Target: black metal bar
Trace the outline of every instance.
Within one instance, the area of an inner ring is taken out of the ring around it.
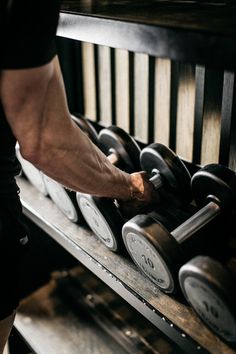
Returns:
[[[83,81],[83,77],[82,58],[82,49],[81,42],[77,41],[75,43],[75,65],[76,75],[75,79],[76,83],[75,88],[75,95],[76,99],[75,106],[76,111],[82,114],[84,114],[84,98]]]
[[[201,66],[196,66],[195,74],[196,86],[195,101],[194,126],[193,147],[193,162],[199,164],[200,164],[201,158],[201,147],[203,122],[204,104],[204,99],[205,77],[205,67]]]
[[[170,127],[169,146],[170,148],[175,151],[176,149],[176,136],[177,116],[178,95],[178,85],[179,67],[179,63],[171,61],[171,87],[170,92],[171,90],[170,97]]]
[[[154,139],[154,108],[155,102],[154,104],[155,98],[155,58],[150,56],[149,55],[149,60],[148,79],[148,143],[152,143]]]
[[[95,72],[95,82],[96,100],[96,121],[99,122],[100,120],[100,98],[99,81],[99,59],[98,50],[98,46],[95,45],[94,48],[94,54]]]
[[[133,52],[129,52],[129,120],[130,118],[129,127],[129,131],[131,135],[134,135],[134,120],[135,122],[134,116],[135,112],[134,111],[134,54]]]
[[[229,161],[229,156],[230,148],[233,148],[236,144],[231,138],[231,137],[235,135],[233,128],[232,130],[233,121],[236,117],[233,117],[233,110],[235,90],[235,73],[230,71],[225,71],[224,74],[223,89],[222,100],[221,123],[221,129],[220,148],[219,161],[221,164],[228,165]]]
[[[116,67],[115,58],[115,51],[112,47],[110,50],[111,74],[111,108],[112,120],[112,124],[116,125],[116,78],[115,65]]]
[[[72,112],[76,111],[76,96],[75,98],[76,85],[75,81],[76,73],[75,75],[76,70],[75,63],[75,41],[73,41],[69,39],[62,38],[58,38],[57,42],[57,46],[58,54],[59,59],[62,72],[67,98],[69,109]]]

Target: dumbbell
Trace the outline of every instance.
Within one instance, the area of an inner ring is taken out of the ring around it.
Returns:
[[[179,273],[179,280],[182,291],[188,301],[203,321],[218,335],[224,340],[231,343],[236,342],[236,268],[235,259],[229,259],[225,265],[214,259],[206,256],[197,256],[181,267]]]
[[[48,194],[48,193],[45,182],[43,177],[43,173],[39,170],[32,164],[28,161],[23,158],[20,152],[20,148],[18,142],[15,149],[17,158],[21,164],[22,170],[24,174],[32,185],[41,193],[45,196],[49,195]]]
[[[119,251],[122,247],[121,232],[122,226],[124,222],[121,214],[117,208],[114,200],[106,198],[101,198],[82,193],[77,192],[77,201],[81,211],[87,223],[96,236],[106,245],[106,247],[115,252]],[[115,126],[111,126],[101,130],[98,136],[101,149],[105,153],[112,164],[127,172],[132,172],[140,170],[140,166],[139,159],[141,150],[133,138],[121,128]]]
[[[140,157],[140,161],[141,169],[147,172],[150,178],[150,182],[152,182],[155,189],[158,190],[162,198],[167,199],[173,204],[173,203],[177,206],[188,205],[192,198],[192,195],[190,185],[191,177],[189,172],[184,164],[178,156],[170,149],[164,145],[159,143],[153,143],[144,148],[141,152]]]
[[[191,182],[193,194],[197,203],[203,207],[195,213],[171,232],[157,219],[148,215],[136,216],[124,224],[122,232],[124,243],[133,260],[142,271],[162,290],[169,293],[175,292],[178,282],[178,271],[181,265],[195,255],[206,249],[214,253],[214,247],[212,247],[212,241],[217,246],[217,236],[220,232],[220,218],[215,219],[217,215],[226,214],[235,208],[236,198],[236,178],[235,173],[226,167],[215,164],[211,164],[206,166],[193,175]],[[150,259],[150,262],[146,264],[143,262],[143,258]],[[140,245],[141,249],[138,253],[136,244]]]
[[[142,150],[141,155],[131,139],[129,135],[127,141],[131,141],[132,150],[128,151],[135,151],[130,158],[136,164],[132,166],[134,171],[140,170],[139,159],[141,165],[141,169],[147,171],[153,184],[155,189],[163,189],[172,194],[176,194],[176,200],[180,199],[183,204],[187,203],[191,200],[190,179],[190,175],[188,171],[177,155],[168,148],[161,144],[152,144]],[[77,199],[81,210],[88,224],[94,232],[108,248],[114,251],[118,251],[123,245],[121,234],[122,227],[126,220],[123,218],[114,201],[105,199],[94,198],[88,195],[86,197],[80,193],[77,193]],[[99,134],[99,138],[101,137],[102,143],[106,148],[107,151],[121,151],[124,146],[124,141],[121,146],[117,146],[114,142],[112,148],[110,148],[115,130],[119,133],[121,128],[113,127],[112,132],[104,130]],[[126,170],[132,172],[130,164]],[[122,135],[128,135],[122,131]],[[118,161],[114,157],[112,161]],[[128,161],[127,156],[125,161]]]
[[[82,223],[84,219],[78,206],[76,198],[76,193],[66,188],[56,181],[49,177],[45,175],[44,179],[46,186],[49,195],[53,201],[66,217],[71,221],[77,223]],[[96,131],[92,125],[87,119],[80,115],[77,117],[71,115],[72,120],[78,125],[81,129],[93,142],[98,144],[98,137]]]

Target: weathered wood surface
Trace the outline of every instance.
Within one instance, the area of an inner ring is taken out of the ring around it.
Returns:
[[[125,20],[154,25],[159,25],[163,26],[214,32],[225,34],[236,35],[236,5],[232,2],[226,6],[215,6],[188,1],[184,2],[162,1],[151,0],[139,1],[134,4],[133,0],[121,1],[112,0],[108,1],[103,0],[95,1],[85,0],[81,1],[77,0],[63,0],[62,5],[62,10],[70,12],[119,20]]]
[[[192,309],[177,300],[173,297],[167,295],[158,290],[152,282],[145,278],[131,261],[131,260],[120,255],[114,254],[107,249],[89,230],[83,227],[79,227],[67,220],[50,200],[40,195],[28,182],[20,178],[18,182],[20,187],[22,201],[32,210],[36,217],[44,220],[44,223],[58,231],[58,242],[60,243],[61,234],[67,240],[65,247],[71,252],[72,246],[74,250],[73,253],[79,260],[81,251],[75,247],[77,245],[89,255],[99,263],[101,272],[106,275],[108,282],[113,277],[125,284],[131,291],[136,293],[146,302],[163,315],[164,318],[179,328],[184,332],[184,336],[190,336],[195,340],[203,347],[215,354],[232,354],[236,352],[230,348],[208,329],[195,314]]]
[[[37,354],[77,354],[81,353],[92,354],[123,354],[127,353],[113,340],[108,336],[91,320],[86,319],[83,314],[79,313],[75,314],[61,299],[55,292],[55,282],[53,281],[41,288],[25,299],[23,300],[15,320],[15,326],[31,347]]]

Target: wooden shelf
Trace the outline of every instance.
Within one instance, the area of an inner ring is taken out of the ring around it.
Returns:
[[[127,353],[123,349],[92,321],[85,318],[83,314],[79,313],[75,314],[70,309],[56,292],[56,282],[52,281],[32,294],[23,301],[21,305],[15,320],[14,325],[17,330],[26,341],[33,351],[38,354],[56,354],[54,353],[76,354],[81,353],[92,354],[96,352],[96,354],[123,354]]]
[[[134,4],[131,0],[126,1],[84,0],[82,1],[63,1],[61,11],[58,35],[64,37],[107,46],[115,48],[121,48],[136,52],[140,52],[159,57],[166,57],[176,60],[227,68],[235,68],[236,58],[236,5],[232,3],[227,5],[209,5],[201,3],[179,3],[168,1],[159,1],[153,0],[139,1]]]
[[[115,254],[110,251],[86,228],[72,223],[65,218],[49,198],[43,196],[23,178],[19,178],[18,183],[21,190],[21,198],[25,215],[33,221],[55,240],[123,298],[135,308],[144,316],[188,353],[204,353],[208,351],[217,354],[236,353],[224,343],[208,329],[188,306],[165,294],[158,290],[151,281],[143,276],[132,262],[131,260],[120,255]]]

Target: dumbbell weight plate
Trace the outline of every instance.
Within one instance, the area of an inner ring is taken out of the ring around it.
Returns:
[[[219,202],[221,209],[227,208],[227,209],[231,208],[235,209],[236,201],[236,177],[234,172],[228,168],[224,166],[217,164],[211,164],[204,167],[196,173],[194,175],[191,182],[192,190],[194,197],[196,201],[199,206],[206,204],[206,200],[210,201],[211,197],[216,203]]]
[[[101,148],[106,155],[108,155],[114,151],[118,154],[120,159],[118,167],[123,170],[130,173],[140,170],[140,163],[139,159],[140,153],[140,149],[135,140],[121,128],[115,126],[111,126],[106,129],[102,129],[99,133],[99,141],[101,145]]]
[[[49,177],[45,175],[44,178],[45,182],[49,195],[53,201],[65,216],[71,221],[75,223],[80,223],[84,220],[83,219],[82,215],[78,207],[76,200],[75,192],[71,191],[68,190],[59,183],[55,181]]]
[[[95,145],[99,146],[98,134],[93,126],[89,121],[88,119],[77,113],[75,117],[75,115],[71,115],[72,120],[79,126],[84,133],[86,133],[91,140]]]
[[[23,158],[20,152],[19,146],[17,142],[16,147],[16,155],[21,165],[22,169],[23,172],[32,185],[41,193],[45,196],[47,197],[48,193],[43,177],[43,173],[40,171],[32,164]]]
[[[107,248],[114,252],[118,252],[122,247],[122,240],[121,233],[122,227],[124,222],[115,205],[112,199],[102,198],[95,197],[90,195],[77,192],[76,195],[77,201],[84,218],[93,232],[101,241]]]
[[[173,274],[177,276],[179,268],[183,259],[183,254],[181,246],[176,241],[169,232],[159,221],[163,222],[170,230],[173,226],[172,222],[170,225],[170,216],[165,220],[159,216],[156,220],[150,215],[138,215],[133,218],[123,225],[122,235],[124,243],[131,257],[135,263],[144,273],[155,284],[166,292],[173,292],[175,286]]]
[[[163,187],[171,196],[177,200],[180,200],[182,204],[187,204],[191,201],[192,197],[190,185],[191,177],[187,169],[184,164],[180,159],[174,152],[164,145],[157,143],[155,143],[148,146],[141,151],[140,158],[141,169],[147,172],[150,177],[158,170],[163,180]]]
[[[235,300],[236,296],[235,289],[235,285],[229,272],[218,262],[208,257],[198,256],[180,268],[179,274],[180,286],[186,298],[203,321],[216,333],[225,340],[231,342],[236,342],[236,311]]]

